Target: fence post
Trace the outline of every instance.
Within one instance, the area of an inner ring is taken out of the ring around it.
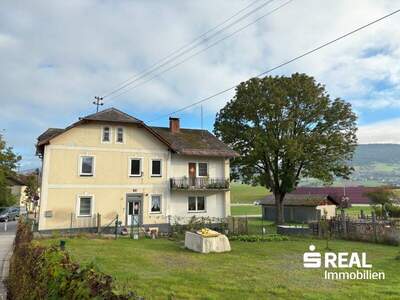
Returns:
[[[101,231],[101,216],[98,212],[97,217],[97,233],[100,233]]]
[[[115,228],[115,239],[117,239],[118,233],[118,221],[119,223],[118,218],[118,214],[116,215]]]
[[[233,230],[232,229],[234,236],[235,234],[235,217],[232,217],[232,228]]]
[[[72,233],[73,219],[73,213],[71,213],[70,218],[70,235]]]
[[[321,214],[318,214],[318,224],[317,222],[318,228],[318,237],[321,238],[322,236],[322,225],[321,227],[322,223]]]
[[[377,226],[376,221],[376,215],[374,211],[372,211],[372,223],[373,227],[374,239],[375,244],[377,241],[377,231],[376,224]]]
[[[248,235],[249,234],[248,229],[248,218],[246,214],[246,234]]]
[[[364,211],[361,209],[360,211],[361,219],[365,219]]]
[[[342,231],[342,236],[345,238],[347,238],[347,226],[345,212],[343,208],[341,211],[341,217],[342,229],[343,233]]]

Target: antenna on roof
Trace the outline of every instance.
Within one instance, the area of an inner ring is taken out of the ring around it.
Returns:
[[[103,100],[103,98],[101,97],[95,96],[94,99],[95,97],[95,101],[93,101],[93,104],[96,105],[96,114],[99,110],[99,106],[103,106],[104,105]]]

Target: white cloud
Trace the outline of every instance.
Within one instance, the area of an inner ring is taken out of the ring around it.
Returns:
[[[374,143],[400,143],[400,118],[395,118],[397,119],[392,119],[383,121],[361,126],[359,126],[358,134],[359,143],[363,144]]]
[[[169,1],[167,6],[164,1],[109,1],[91,0],[51,1],[39,0],[34,2],[18,1],[0,1],[0,128],[6,128],[10,143],[27,153],[32,153],[36,136],[47,127],[65,126],[93,110],[91,102],[95,95],[100,95],[126,79],[141,72],[158,60],[222,21],[252,1]],[[291,58],[381,16],[397,7],[395,1],[355,0],[325,1],[313,0],[301,1],[295,0],[284,8],[215,47],[197,56],[179,67],[164,74],[158,79],[143,85],[105,104],[127,108],[129,112],[142,119],[144,114],[150,119],[177,109],[226,88]],[[331,95],[352,101],[361,118],[368,115],[364,111],[398,108],[400,96],[400,46],[399,17],[395,16],[273,73],[277,75],[295,72],[306,72],[325,84]],[[212,116],[233,94],[228,92],[204,104],[205,113]],[[283,3],[283,0],[276,0],[254,16],[241,23],[230,32]],[[367,54],[383,48],[384,52],[368,56]]]

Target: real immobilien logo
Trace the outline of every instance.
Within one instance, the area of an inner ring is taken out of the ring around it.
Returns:
[[[316,247],[313,245],[309,245],[309,252],[305,252],[303,256],[303,262],[304,268],[325,268],[324,279],[337,280],[385,280],[385,272],[372,272],[372,264],[367,264],[367,254],[363,251],[361,255],[357,252],[347,253],[349,252],[326,252],[322,256],[320,252],[316,252]],[[359,268],[355,271],[329,271],[326,269],[349,269],[354,267]]]

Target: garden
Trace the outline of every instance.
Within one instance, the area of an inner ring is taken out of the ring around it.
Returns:
[[[206,255],[192,252],[184,248],[182,241],[166,239],[148,239],[132,240],[128,238],[110,239],[101,239],[86,237],[66,238],[66,249],[73,259],[84,265],[92,265],[99,271],[112,276],[114,280],[114,288],[117,293],[125,293],[132,290],[148,299],[311,299],[324,299],[328,294],[330,299],[368,299],[372,298],[387,299],[400,299],[400,260],[396,259],[399,254],[399,247],[338,240],[330,242],[331,252],[366,252],[374,271],[385,271],[386,279],[381,281],[367,280],[333,281],[323,279],[323,269],[303,269],[303,253],[307,251],[310,244],[316,245],[318,251],[324,251],[326,241],[306,238],[274,238],[261,240],[247,239],[231,240],[232,252]],[[58,245],[59,238],[39,240],[41,245]]]

